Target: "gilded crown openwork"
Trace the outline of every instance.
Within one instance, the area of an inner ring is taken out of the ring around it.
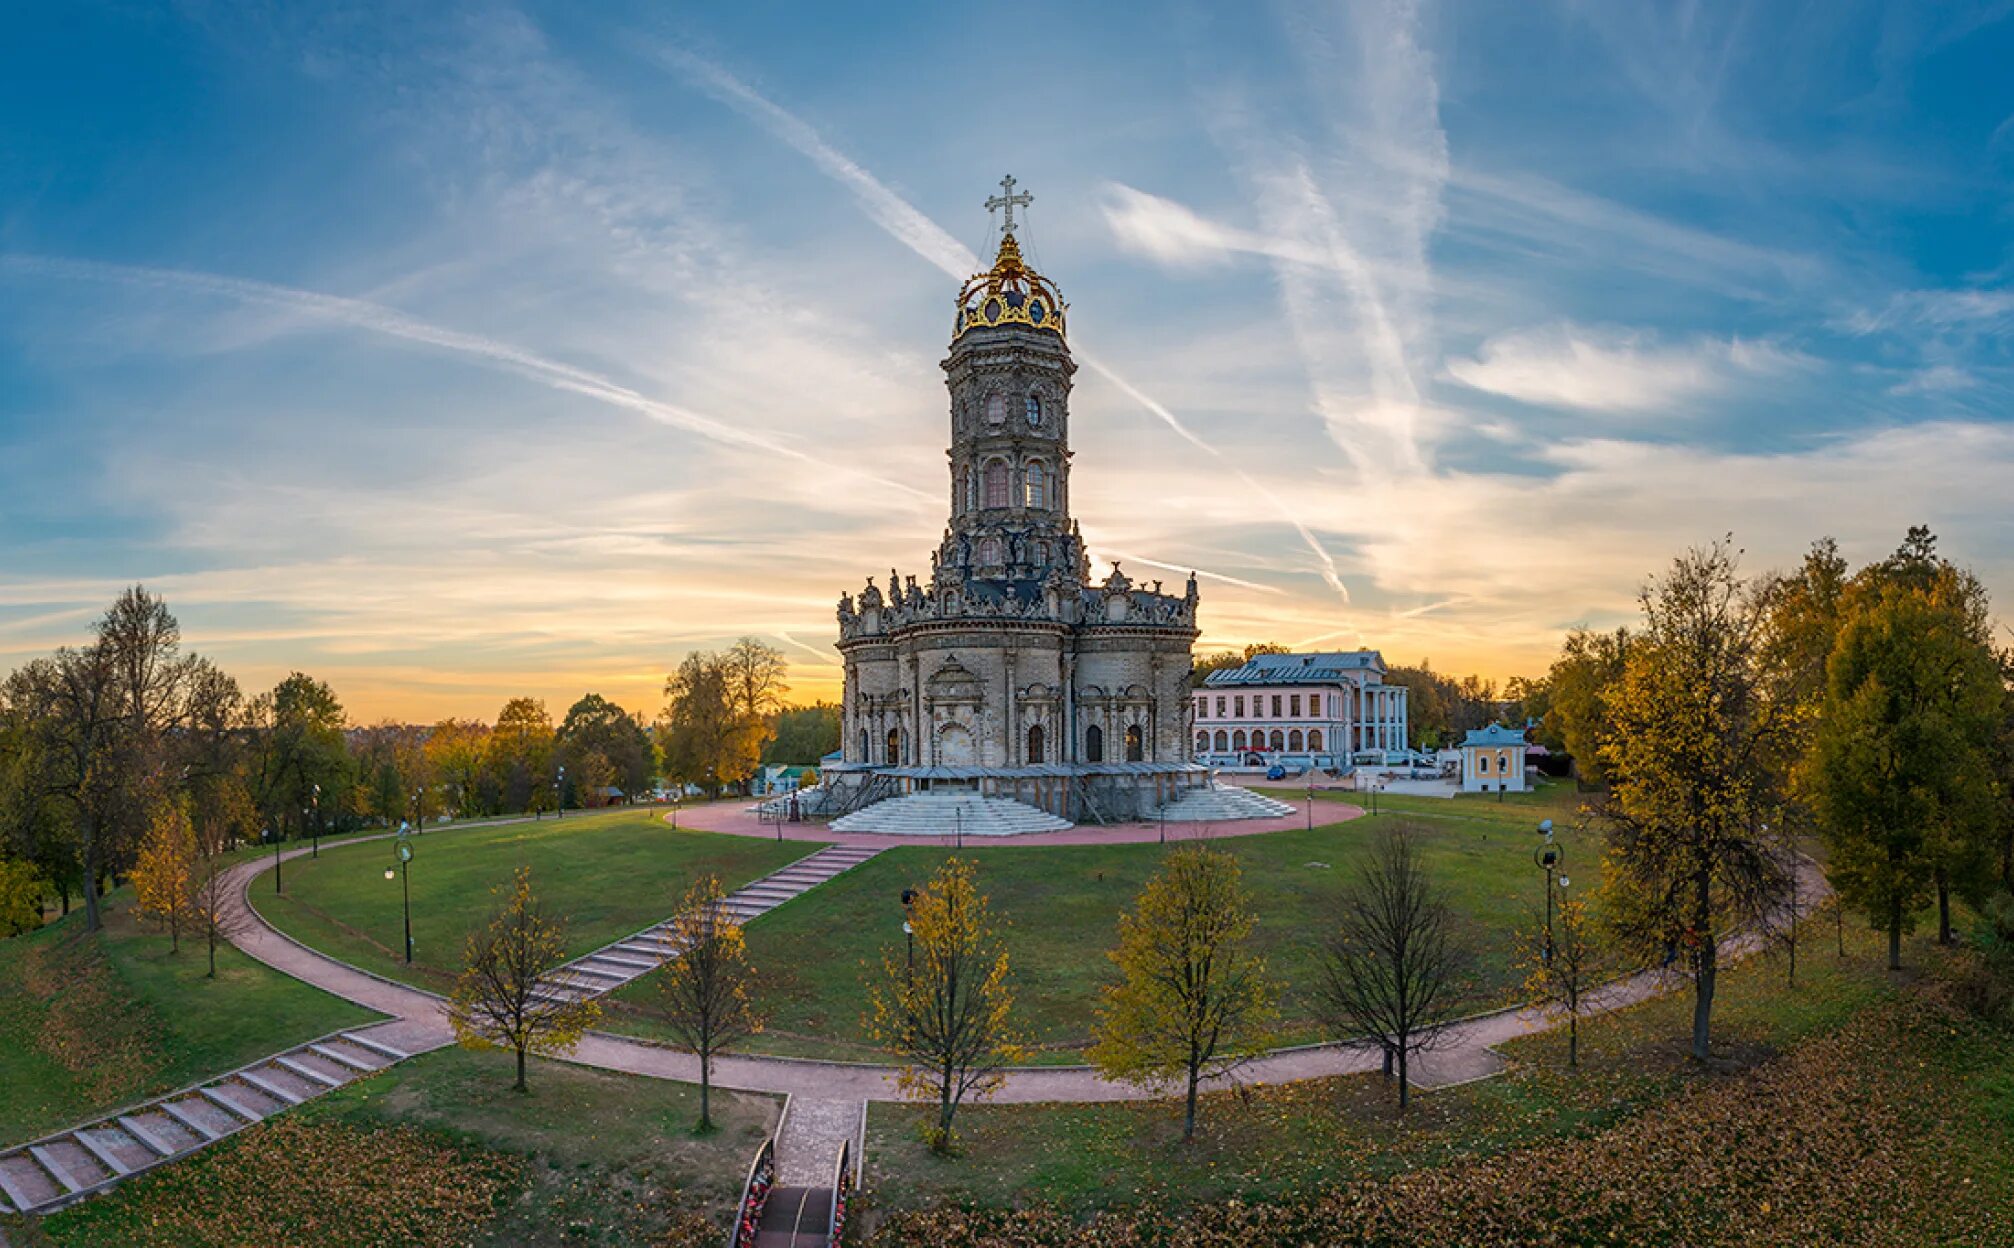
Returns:
[[[1015,326],[1055,332],[1060,338],[1065,332],[1065,306],[1055,285],[1026,265],[1013,233],[1004,234],[994,267],[969,279],[958,297],[953,342],[969,330],[1007,326]]]

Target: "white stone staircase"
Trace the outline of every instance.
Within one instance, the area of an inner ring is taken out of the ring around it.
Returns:
[[[1212,787],[1185,790],[1175,801],[1166,804],[1144,817],[1147,822],[1162,820],[1172,823],[1228,822],[1238,820],[1272,818],[1293,814],[1296,808],[1286,803],[1236,786],[1219,784]]]
[[[681,952],[674,917],[556,968],[537,995],[573,1001],[606,994],[645,974]],[[747,922],[876,856],[881,849],[831,844],[726,896],[724,906],[738,924]]]
[[[958,835],[978,837],[1001,837],[1065,830],[1074,826],[1071,822],[1016,800],[968,793],[921,792],[887,799],[831,821],[831,831],[849,833],[874,833],[948,838]]]
[[[277,1113],[406,1058],[411,1053],[377,1037],[396,1033],[397,1023],[338,1032],[79,1127],[0,1152],[0,1213],[45,1214],[115,1185],[126,1178],[187,1155]]]

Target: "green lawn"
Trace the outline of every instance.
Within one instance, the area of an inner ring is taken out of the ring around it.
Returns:
[[[538,1243],[712,1245],[722,1240],[753,1150],[776,1126],[781,1102],[765,1096],[714,1092],[715,1133],[698,1138],[696,1087],[535,1060],[528,1095],[513,1093],[509,1055],[450,1049],[411,1060],[245,1132],[185,1163],[154,1172],[42,1224],[53,1243],[64,1247],[310,1243],[329,1248],[389,1244],[509,1246]]]
[[[960,1114],[962,1156],[946,1161],[921,1143],[924,1110],[880,1104],[869,1107],[867,1159],[876,1209],[908,1215],[949,1205],[980,1209],[1054,1208],[1068,1219],[1102,1209],[1220,1203],[1202,1225],[1219,1221],[1223,1201],[1320,1200],[1356,1182],[1388,1182],[1415,1172],[1533,1148],[1541,1171],[1556,1158],[1562,1180],[1595,1176],[1596,1161],[1572,1161],[1573,1148],[1625,1158],[1612,1179],[1619,1191],[1647,1179],[1640,1169],[1665,1164],[1630,1151],[1668,1128],[1680,1135],[1695,1115],[1704,1134],[1723,1116],[1727,1165],[1739,1170],[1742,1141],[1759,1142],[1794,1115],[1809,1115],[1811,1159],[1835,1148],[1843,1166],[1858,1157],[1853,1135],[1876,1130],[1884,1115],[1923,1116],[1906,1158],[1877,1156],[1871,1164],[1904,1176],[1938,1170],[1957,1175],[1977,1199],[2014,1210],[2014,1030],[1953,1014],[1934,975],[1889,975],[1876,936],[1849,930],[1849,957],[1835,957],[1828,939],[1803,952],[1798,985],[1788,987],[1780,957],[1751,961],[1723,976],[1716,1015],[1716,1068],[1702,1072],[1688,1060],[1689,997],[1668,997],[1584,1025],[1581,1070],[1566,1070],[1564,1034],[1550,1033],[1512,1043],[1513,1069],[1503,1077],[1421,1096],[1403,1120],[1388,1089],[1374,1075],[1342,1078],[1207,1097],[1197,1142],[1180,1144],[1180,1106],[1172,1102],[1070,1106],[979,1106]],[[922,1217],[873,1243],[963,1245],[1006,1224]],[[1909,950],[1914,965],[1935,972],[1947,958],[1920,937]],[[1779,1181],[1823,1204],[1818,1176],[1788,1174]],[[1771,1153],[1749,1163],[1757,1184],[1775,1162],[1806,1163]],[[971,1239],[927,1233],[956,1223]],[[1304,1231],[1290,1242],[1330,1242]],[[1559,1242],[1611,1242],[1598,1235]],[[1245,1242],[1235,1235],[1194,1242]],[[1489,1243],[1530,1242],[1514,1234]]]
[[[374,1020],[377,1016],[267,968],[227,946],[219,949],[217,978],[206,978],[206,956],[199,942],[185,939],[180,953],[171,953],[167,935],[138,927],[130,914],[131,890],[122,888],[107,899],[105,928],[96,937],[85,935],[81,912],[24,936],[0,942],[0,1143],[17,1143],[211,1075],[336,1029]]]
[[[1511,931],[1543,903],[1542,877],[1530,861],[1536,809],[1556,814],[1568,847],[1575,889],[1595,884],[1599,857],[1567,825],[1556,797],[1545,807],[1422,800],[1432,817],[1386,813],[1332,826],[1216,841],[1240,860],[1261,913],[1256,937],[1282,983],[1290,1040],[1318,1039],[1304,993],[1294,990],[1313,979],[1327,907],[1376,829],[1406,819],[1423,835],[1428,864],[1447,890],[1475,957],[1470,986],[1475,1009],[1502,1003],[1520,977],[1510,966]],[[1037,1061],[1079,1061],[1101,985],[1108,980],[1118,914],[1132,902],[1166,850],[1155,844],[1073,847],[1008,845],[967,847],[996,914],[1005,920],[1017,987],[1016,1016],[1038,1046]],[[760,1051],[876,1059],[863,1027],[863,983],[884,947],[899,949],[902,888],[923,882],[950,855],[939,847],[903,847],[889,852],[748,925],[749,955],[763,975],[762,1004],[770,1013],[770,1027],[750,1045]],[[657,979],[652,975],[621,989],[603,1026],[642,1035],[664,1035],[655,1017]]]
[[[731,889],[810,853],[815,846],[669,829],[656,810],[570,816],[566,819],[448,829],[416,838],[410,877],[415,964],[404,964],[400,881],[384,879],[394,860],[389,840],[326,847],[318,859],[296,859],[283,864],[285,894],[274,896],[270,873],[254,881],[250,895],[256,909],[277,927],[305,943],[361,967],[431,989],[446,990],[459,968],[465,934],[485,921],[497,904],[491,889],[508,886],[518,865],[530,865],[535,891],[550,913],[567,918],[569,954],[581,954],[671,916],[692,880],[711,871]]]

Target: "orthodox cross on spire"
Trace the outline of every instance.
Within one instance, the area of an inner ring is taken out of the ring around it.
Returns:
[[[990,215],[995,209],[1004,208],[1003,234],[1010,235],[1015,231],[1014,210],[1016,206],[1026,207],[1032,204],[1032,194],[1025,192],[1015,193],[1014,188],[1018,181],[1011,175],[1007,175],[1000,181],[1004,194],[990,197],[984,204]]]

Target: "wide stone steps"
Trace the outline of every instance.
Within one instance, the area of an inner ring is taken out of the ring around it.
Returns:
[[[830,1238],[834,1194],[830,1185],[803,1187],[777,1187],[769,1193],[753,1243],[755,1248],[827,1248]]]
[[[1225,822],[1250,819],[1275,818],[1295,813],[1295,808],[1287,803],[1236,786],[1219,784],[1213,787],[1187,790],[1173,802],[1166,803],[1146,816],[1147,823],[1159,820],[1174,823]]]
[[[537,994],[548,999],[579,1000],[604,995],[650,972],[682,952],[674,920],[667,920],[581,957],[557,969]],[[724,900],[725,908],[742,924],[796,898],[879,854],[880,848],[829,845],[731,893]]]
[[[957,836],[998,837],[1067,830],[1074,826],[1071,822],[1014,799],[967,794],[946,794],[923,792],[889,798],[834,820],[829,827],[836,832],[921,836],[947,838]]]
[[[46,1214],[160,1164],[187,1155],[277,1113],[403,1059],[408,1053],[358,1032],[342,1032],[250,1064],[225,1075],[81,1126],[0,1152],[0,1212]]]

